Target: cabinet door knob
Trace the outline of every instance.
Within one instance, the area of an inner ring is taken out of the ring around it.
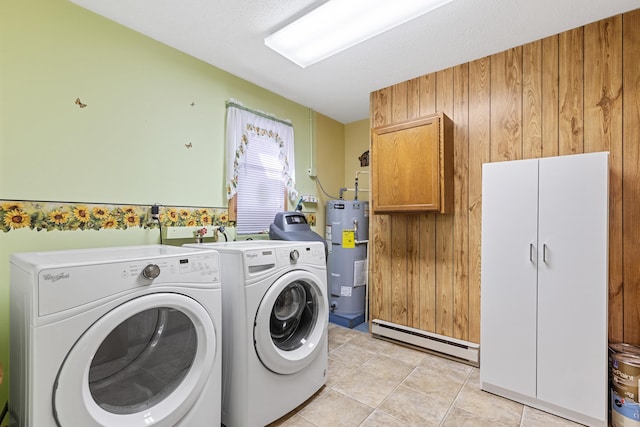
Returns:
[[[546,243],[544,244],[543,245],[543,262],[546,263],[547,263],[547,256],[546,258],[547,247]]]

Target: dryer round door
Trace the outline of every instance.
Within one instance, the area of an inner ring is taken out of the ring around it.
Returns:
[[[216,353],[216,330],[206,309],[194,300],[183,295],[170,293],[159,293],[142,296],[127,302],[108,312],[87,329],[70,350],[58,373],[53,399],[55,415],[60,426],[129,426],[134,427],[154,425],[173,426],[191,409],[205,385],[211,373]]]
[[[326,347],[321,344],[326,340],[328,317],[327,296],[322,287],[325,282],[309,271],[297,270],[283,275],[269,287],[258,307],[254,329],[255,348],[258,356],[264,366],[275,373],[284,374],[291,374],[301,370],[311,363],[322,349]]]

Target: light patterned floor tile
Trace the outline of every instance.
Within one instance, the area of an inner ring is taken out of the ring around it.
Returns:
[[[345,364],[359,366],[375,356],[375,353],[362,349],[358,346],[349,342],[342,345],[334,350],[329,352],[329,358],[336,360]]]
[[[495,420],[495,419],[486,418],[479,416],[458,408],[453,408],[447,415],[441,427],[508,427],[510,424],[504,424]],[[520,424],[518,423],[512,425],[517,426]]]
[[[575,423],[569,420],[529,407],[525,407],[522,419],[521,427],[572,427],[579,426],[582,424]]]
[[[396,390],[387,397],[379,407],[380,410],[394,417],[403,421],[409,425],[432,426],[438,426],[443,419],[451,403],[445,403],[429,395],[421,393],[403,386],[399,386]]]
[[[318,396],[298,412],[299,416],[319,427],[349,427],[358,426],[373,412],[373,408],[359,402],[333,390],[327,392]]]
[[[382,354],[378,354],[370,359],[360,366],[359,371],[370,373],[379,377],[395,381],[400,382],[406,378],[415,368],[414,366]]]
[[[381,411],[375,410],[361,425],[361,427],[397,427],[406,426],[406,422],[393,417]]]
[[[394,380],[383,378],[361,370],[356,370],[339,381],[339,382],[331,388],[373,408],[377,407],[399,384],[400,380]]]

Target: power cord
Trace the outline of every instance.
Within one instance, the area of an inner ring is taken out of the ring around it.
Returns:
[[[161,222],[159,218],[159,206],[158,204],[154,204],[151,208],[151,218],[158,223],[160,235],[160,244],[163,244],[162,230],[162,226]]]
[[[217,227],[217,231],[220,233],[224,236],[225,242],[228,242],[228,237],[225,231],[225,227],[221,225]]]
[[[319,178],[319,176],[316,176],[315,179],[318,183],[321,190],[329,199],[337,199],[339,198],[330,195],[325,191],[323,187]]]
[[[5,402],[4,408],[3,409],[1,414],[0,412],[0,423],[1,425],[8,411],[8,402],[9,401]]]

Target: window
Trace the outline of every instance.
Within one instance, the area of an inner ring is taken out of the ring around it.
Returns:
[[[293,144],[293,129],[290,123],[274,118],[262,113],[250,110],[235,102],[228,101],[227,106],[227,194],[229,201],[230,220],[236,219],[237,234],[253,234],[267,231],[276,214],[287,209],[287,199],[297,197],[293,176],[295,176]]]

